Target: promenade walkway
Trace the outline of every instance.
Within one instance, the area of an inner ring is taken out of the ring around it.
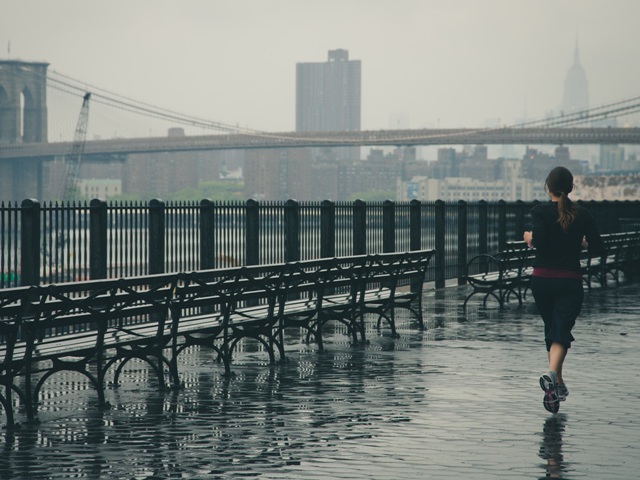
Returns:
[[[150,374],[141,363],[125,371],[120,388],[107,388],[106,397],[113,407],[103,412],[95,407],[95,394],[80,377],[62,373],[51,383],[39,410],[40,423],[0,433],[0,479],[74,478],[197,479],[226,478],[294,479],[524,479],[536,478],[633,479],[640,477],[640,283],[614,288],[593,290],[587,294],[583,313],[574,331],[576,341],[565,363],[565,378],[571,393],[557,415],[544,411],[538,377],[547,368],[540,321],[530,298],[524,308],[483,308],[472,300],[465,311],[461,307],[467,287],[450,287],[425,293],[427,331],[420,332],[406,318],[398,323],[400,339],[391,338],[386,330],[378,335],[372,322],[368,336],[371,344],[353,348],[341,331],[325,335],[325,354],[290,337],[288,346],[299,345],[286,363],[269,367],[264,352],[246,351],[236,357],[231,378],[225,378],[210,352],[195,350],[182,356],[185,389],[158,393]]]

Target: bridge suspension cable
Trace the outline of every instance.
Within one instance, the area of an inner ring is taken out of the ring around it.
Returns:
[[[558,115],[539,120],[535,120],[516,124],[511,126],[511,128],[551,127],[570,126],[582,124],[611,118],[615,118],[640,112],[640,96],[631,98],[588,109],[578,111],[567,114],[562,113]]]
[[[92,95],[92,102],[122,111],[175,124],[212,130],[222,133],[249,135],[255,137],[288,139],[286,135],[273,133],[205,119],[167,109],[129,98],[93,85],[90,85],[53,70],[47,77],[51,88],[70,94],[81,96],[90,88]],[[640,112],[640,97],[634,97],[592,108],[566,114],[562,113],[554,116],[498,127],[471,129],[466,129],[465,135],[471,132],[488,132],[500,130],[504,128],[538,128],[568,127],[582,125],[600,120],[616,118]],[[313,132],[309,139],[318,142],[335,143],[335,136],[323,138],[320,132]],[[440,138],[458,136],[460,132],[447,132],[444,128],[441,132],[430,134],[429,137]],[[299,131],[296,137],[300,140],[304,140],[303,136]],[[414,135],[409,134],[406,140],[415,140]],[[349,139],[349,132],[344,132],[344,138]]]
[[[209,120],[177,112],[164,108],[155,106],[114,93],[93,85],[89,85],[55,71],[47,77],[52,88],[68,93],[84,95],[88,88],[92,91],[92,102],[102,104],[113,108],[151,118],[174,122],[183,125],[193,126],[228,133],[245,133],[252,134],[267,133],[251,129]]]

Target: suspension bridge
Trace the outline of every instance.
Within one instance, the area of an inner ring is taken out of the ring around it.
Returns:
[[[123,96],[54,71],[47,72],[48,64],[0,61],[0,105],[0,143],[0,188],[12,198],[40,195],[47,174],[42,165],[56,158],[80,157],[77,134],[80,124],[76,125],[81,103],[84,107],[79,117],[85,121],[81,129],[86,138],[82,138],[82,156],[88,160],[99,158],[103,161],[120,161],[128,155],[196,151],[323,147],[461,145],[555,145],[640,144],[640,128],[600,127],[607,121],[631,116],[640,112],[640,97],[629,98],[586,110],[495,128],[454,128],[320,132],[268,132],[205,119],[156,106]],[[13,119],[6,115],[14,106],[11,89],[3,88],[3,84],[11,86],[10,67],[19,67],[15,71],[24,72],[25,65],[32,68],[22,90],[20,110]],[[87,115],[85,101],[89,92],[91,97],[91,114]],[[11,132],[7,126],[20,117],[22,123]],[[180,128],[180,135],[168,135],[168,130]]]
[[[209,120],[177,112],[128,98],[55,72],[50,72],[47,77],[47,94],[57,127],[65,115],[70,126],[69,111],[76,115],[87,91],[91,92],[92,112],[91,129],[94,139],[87,138],[84,149],[85,155],[104,154],[122,154],[235,149],[370,146],[463,145],[468,144],[501,145],[520,145],[640,144],[640,128],[593,127],[600,121],[624,117],[640,112],[640,97],[635,97],[584,110],[496,128],[453,128],[327,132],[267,132]],[[73,145],[71,129],[57,131],[49,136],[63,140],[1,145],[0,159],[32,159],[69,154]],[[184,128],[185,136],[166,136],[167,129],[178,126]],[[115,124],[120,128],[113,138],[106,138],[114,129]],[[158,132],[154,135],[140,133],[144,130]],[[126,125],[138,125],[127,131]]]

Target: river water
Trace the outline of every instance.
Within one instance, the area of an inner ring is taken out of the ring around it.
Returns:
[[[326,333],[323,353],[290,337],[287,361],[270,367],[265,352],[247,350],[237,355],[228,378],[210,351],[194,349],[182,355],[180,368],[185,385],[178,391],[159,391],[152,373],[142,364],[132,363],[123,373],[120,387],[109,386],[105,394],[112,408],[97,409],[95,392],[80,376],[58,373],[46,383],[38,413],[39,423],[0,432],[0,479],[114,479],[205,479],[216,478],[313,479],[510,478],[634,478],[640,467],[640,425],[636,412],[640,393],[638,348],[640,344],[640,311],[636,305],[640,287],[630,286],[587,294],[584,319],[576,328],[577,343],[568,358],[565,373],[571,393],[557,416],[543,410],[537,378],[546,365],[540,324],[530,300],[522,310],[514,306],[502,311],[492,306],[484,309],[472,302],[466,311],[461,308],[462,290],[454,287],[426,293],[427,330],[421,331],[405,317],[400,317],[397,339],[369,324],[367,345],[352,347],[341,330]],[[600,388],[593,390],[593,376],[603,379]],[[615,387],[615,399],[607,401],[606,393]]]

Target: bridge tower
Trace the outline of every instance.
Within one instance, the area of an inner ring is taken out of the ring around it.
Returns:
[[[17,60],[0,60],[0,146],[10,144],[48,142],[48,125],[46,91],[48,63],[38,62],[28,62]],[[28,197],[39,197],[42,192],[42,160],[26,162],[16,159],[0,161],[0,200],[21,200]]]
[[[46,79],[48,63],[34,62],[27,62],[16,60],[0,60],[0,143],[7,144],[41,142],[47,142],[47,114],[46,91]]]

